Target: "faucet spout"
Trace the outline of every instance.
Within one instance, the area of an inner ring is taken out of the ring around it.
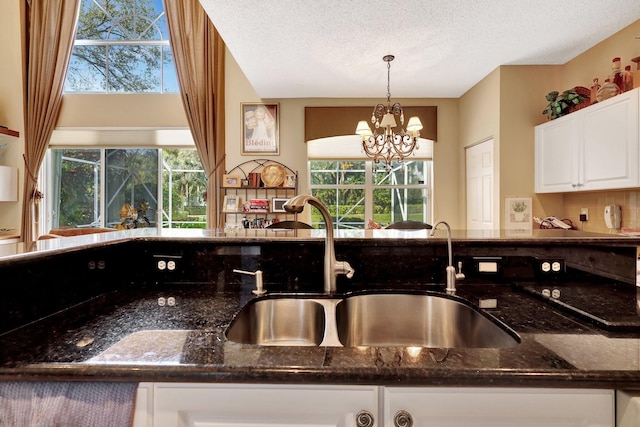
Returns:
[[[324,278],[324,289],[325,293],[332,294],[336,292],[336,278],[338,274],[344,274],[348,278],[352,278],[355,272],[347,261],[337,261],[335,255],[334,232],[331,216],[327,209],[321,201],[310,195],[298,195],[288,200],[283,206],[286,211],[294,213],[300,213],[304,208],[304,206],[308,204],[318,209],[322,216],[325,223],[326,232],[323,270]]]
[[[458,264],[458,270],[456,273],[456,269],[453,265],[452,243],[451,234],[451,229],[448,223],[444,221],[440,221],[434,225],[430,233],[430,237],[433,237],[437,228],[441,224],[445,226],[447,231],[448,259],[448,265],[446,268],[446,292],[449,294],[455,294],[456,290],[456,280],[465,278],[465,276],[462,272],[462,264],[460,261]]]

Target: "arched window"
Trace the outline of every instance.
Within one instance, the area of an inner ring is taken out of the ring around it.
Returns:
[[[64,88],[65,93],[175,93],[179,91],[169,40],[162,0],[81,0],[81,5],[75,42]]]

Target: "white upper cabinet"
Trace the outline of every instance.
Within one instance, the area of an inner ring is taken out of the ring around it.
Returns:
[[[639,88],[538,126],[535,130],[535,192],[542,193],[631,188],[640,186],[639,164],[640,160],[639,141]]]

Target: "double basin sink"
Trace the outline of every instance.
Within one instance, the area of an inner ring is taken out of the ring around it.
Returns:
[[[275,295],[257,298],[247,303],[236,316],[227,330],[227,339],[237,343],[270,346],[405,347],[456,348],[500,348],[516,346],[520,341],[518,335],[502,322],[459,297],[436,293],[377,292],[373,293],[352,294],[341,297],[298,295]]]

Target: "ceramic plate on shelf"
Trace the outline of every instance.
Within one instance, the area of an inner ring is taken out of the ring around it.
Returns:
[[[264,167],[261,173],[262,182],[268,187],[276,187],[281,185],[284,181],[286,176],[286,172],[284,168],[279,164],[271,163]]]

